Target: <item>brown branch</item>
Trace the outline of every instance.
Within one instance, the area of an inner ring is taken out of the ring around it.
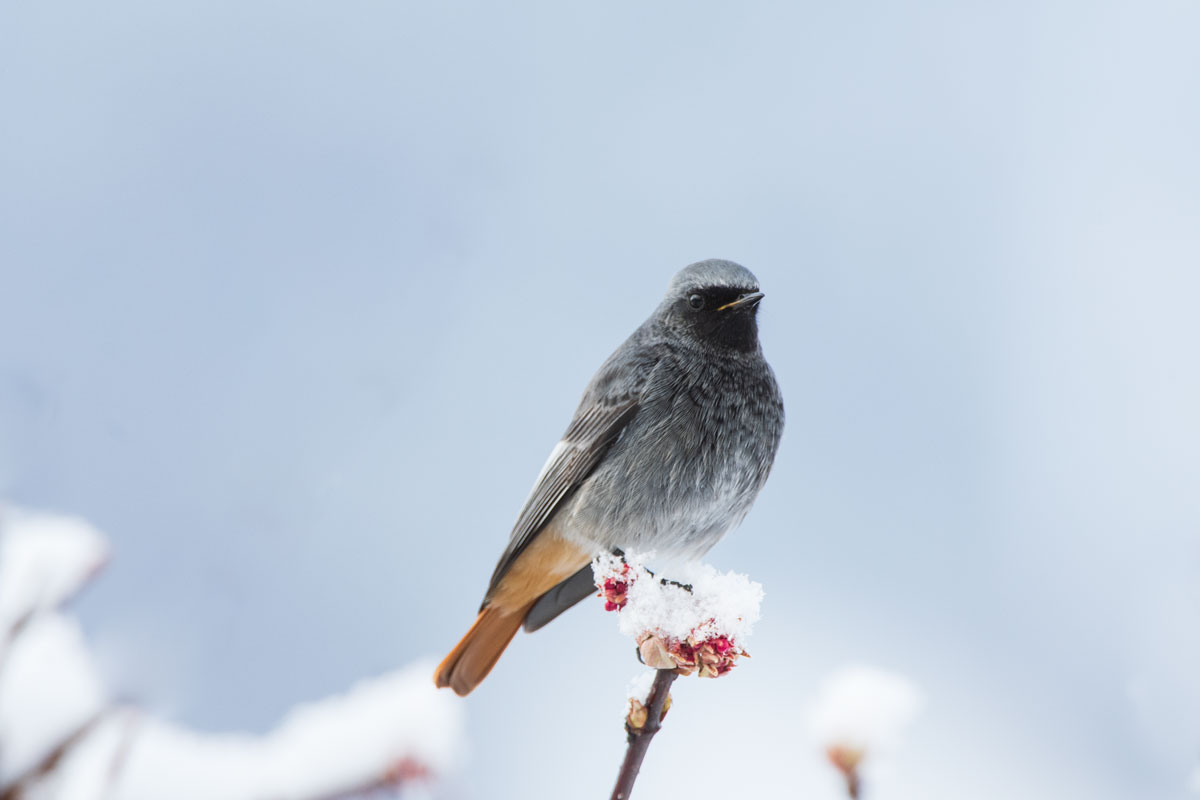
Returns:
[[[669,699],[669,689],[677,674],[673,669],[659,669],[656,674],[654,681],[646,702],[646,722],[640,727],[636,727],[628,720],[626,726],[628,746],[618,776],[616,785],[611,796],[611,800],[628,800],[651,740],[660,728]]]
[[[72,750],[96,728],[108,713],[106,709],[98,712],[47,753],[40,762],[33,765],[24,773],[16,777],[6,787],[0,787],[0,800],[21,800],[37,781],[54,770]]]
[[[845,774],[848,795],[851,800],[856,800],[860,797],[861,787],[860,779],[857,770],[853,770]]]
[[[861,793],[861,782],[858,767],[864,757],[864,751],[859,748],[836,745],[827,748],[826,754],[830,762],[843,776],[846,782],[847,793],[850,800],[858,800]]]

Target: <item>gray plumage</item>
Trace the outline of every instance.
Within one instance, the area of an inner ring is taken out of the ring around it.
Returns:
[[[727,260],[709,260],[690,265],[675,275],[659,308],[606,361],[589,384],[571,424],[544,467],[516,523],[508,547],[496,567],[484,605],[517,558],[551,521],[564,537],[590,551],[652,550],[664,558],[699,558],[744,517],[768,477],[785,421],[782,400],[775,378],[762,353],[757,334],[758,281],[748,269]],[[541,597],[524,617],[526,630],[537,629],[593,591],[587,566]]]

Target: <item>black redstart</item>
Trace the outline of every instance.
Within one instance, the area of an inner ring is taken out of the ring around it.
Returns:
[[[466,696],[485,678],[522,624],[532,632],[594,591],[589,563],[596,554],[615,550],[652,551],[665,558],[698,558],[744,518],[769,474],[785,419],[780,392],[758,342],[756,312],[763,295],[754,274],[734,262],[713,259],[692,264],[676,274],[656,311],[609,357],[589,383],[574,418],[538,476],[499,561],[473,626],[435,671],[435,683]]]

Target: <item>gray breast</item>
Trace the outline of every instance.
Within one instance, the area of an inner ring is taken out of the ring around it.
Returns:
[[[773,375],[759,352],[721,359],[699,358],[694,351],[671,352],[656,371],[636,416],[570,504],[571,534],[598,549],[654,550],[662,557],[698,558],[745,516],[768,475],[783,427],[782,402]]]

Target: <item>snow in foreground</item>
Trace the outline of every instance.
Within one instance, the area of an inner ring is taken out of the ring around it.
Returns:
[[[429,679],[433,665],[421,663],[359,683],[343,694],[296,707],[267,735],[201,734],[110,702],[78,624],[59,610],[106,563],[109,548],[102,535],[80,519],[0,508],[0,795],[21,800],[323,800],[400,787],[427,786],[453,767],[463,737],[463,707],[452,695],[437,692]]]

